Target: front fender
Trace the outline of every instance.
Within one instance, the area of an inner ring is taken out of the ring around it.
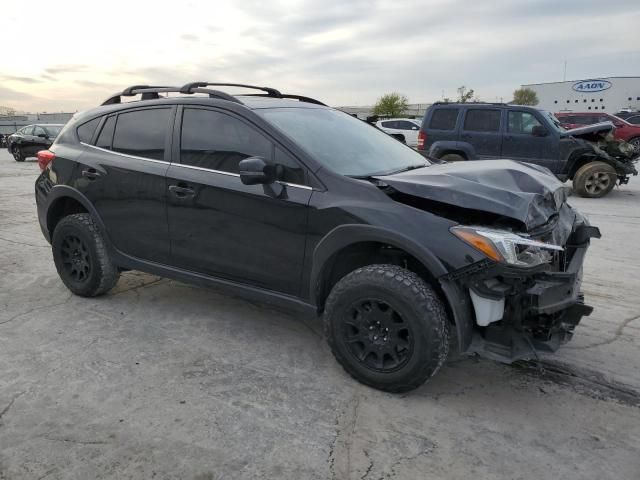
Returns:
[[[350,245],[365,242],[377,242],[387,244],[405,251],[421,262],[435,279],[448,273],[441,261],[426,247],[399,233],[376,226],[356,224],[339,225],[329,232],[319,241],[314,250],[312,258],[312,264],[309,289],[312,304],[318,304],[318,289],[325,266],[330,258],[344,248]]]

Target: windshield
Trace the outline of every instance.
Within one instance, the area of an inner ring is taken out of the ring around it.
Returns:
[[[304,108],[257,109],[256,112],[293,140],[319,162],[335,172],[343,175],[364,177],[376,174],[385,174],[430,164],[423,156],[392,137],[372,126],[345,113],[330,109]]]
[[[549,119],[552,126],[559,132],[565,132],[566,130],[562,127],[560,122],[554,114],[550,112],[546,111],[541,111],[541,113]]]
[[[43,126],[43,128],[47,134],[51,137],[57,137],[60,132],[62,128],[61,126]]]

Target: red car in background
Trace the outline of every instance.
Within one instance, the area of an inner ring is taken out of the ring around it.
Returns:
[[[585,113],[564,112],[554,114],[565,129],[569,129],[578,128],[584,126],[608,121],[613,123],[615,127],[614,138],[625,141],[631,144],[635,147],[636,151],[640,151],[640,125],[634,125],[616,116],[605,113]]]

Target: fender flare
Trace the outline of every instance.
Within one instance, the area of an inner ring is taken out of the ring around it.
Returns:
[[[310,299],[312,304],[318,305],[318,287],[328,260],[342,249],[350,245],[365,242],[376,242],[388,244],[405,251],[420,261],[433,277],[437,278],[448,273],[441,261],[428,249],[402,234],[376,226],[357,224],[345,224],[335,228],[325,235],[318,243],[313,251],[309,288]]]
[[[446,152],[451,151],[461,152],[466,156],[469,161],[478,158],[472,145],[465,142],[451,141],[442,140],[440,141],[435,141],[431,146],[429,150],[429,155],[438,158]]]
[[[45,215],[47,232],[50,239],[52,234],[49,230],[51,208],[59,201],[64,198],[72,198],[82,205],[89,213],[97,224],[101,232],[106,239],[108,244],[111,245],[111,242],[101,217],[91,202],[79,191],[67,185],[55,185],[47,195],[47,200],[44,206],[44,211]]]

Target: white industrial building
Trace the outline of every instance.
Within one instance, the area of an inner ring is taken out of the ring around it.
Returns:
[[[602,111],[609,113],[615,113],[627,108],[633,111],[640,111],[640,77],[601,77],[592,79],[522,85],[523,88],[530,88],[536,92],[539,100],[537,107],[553,112],[564,112],[571,111],[575,112]]]

